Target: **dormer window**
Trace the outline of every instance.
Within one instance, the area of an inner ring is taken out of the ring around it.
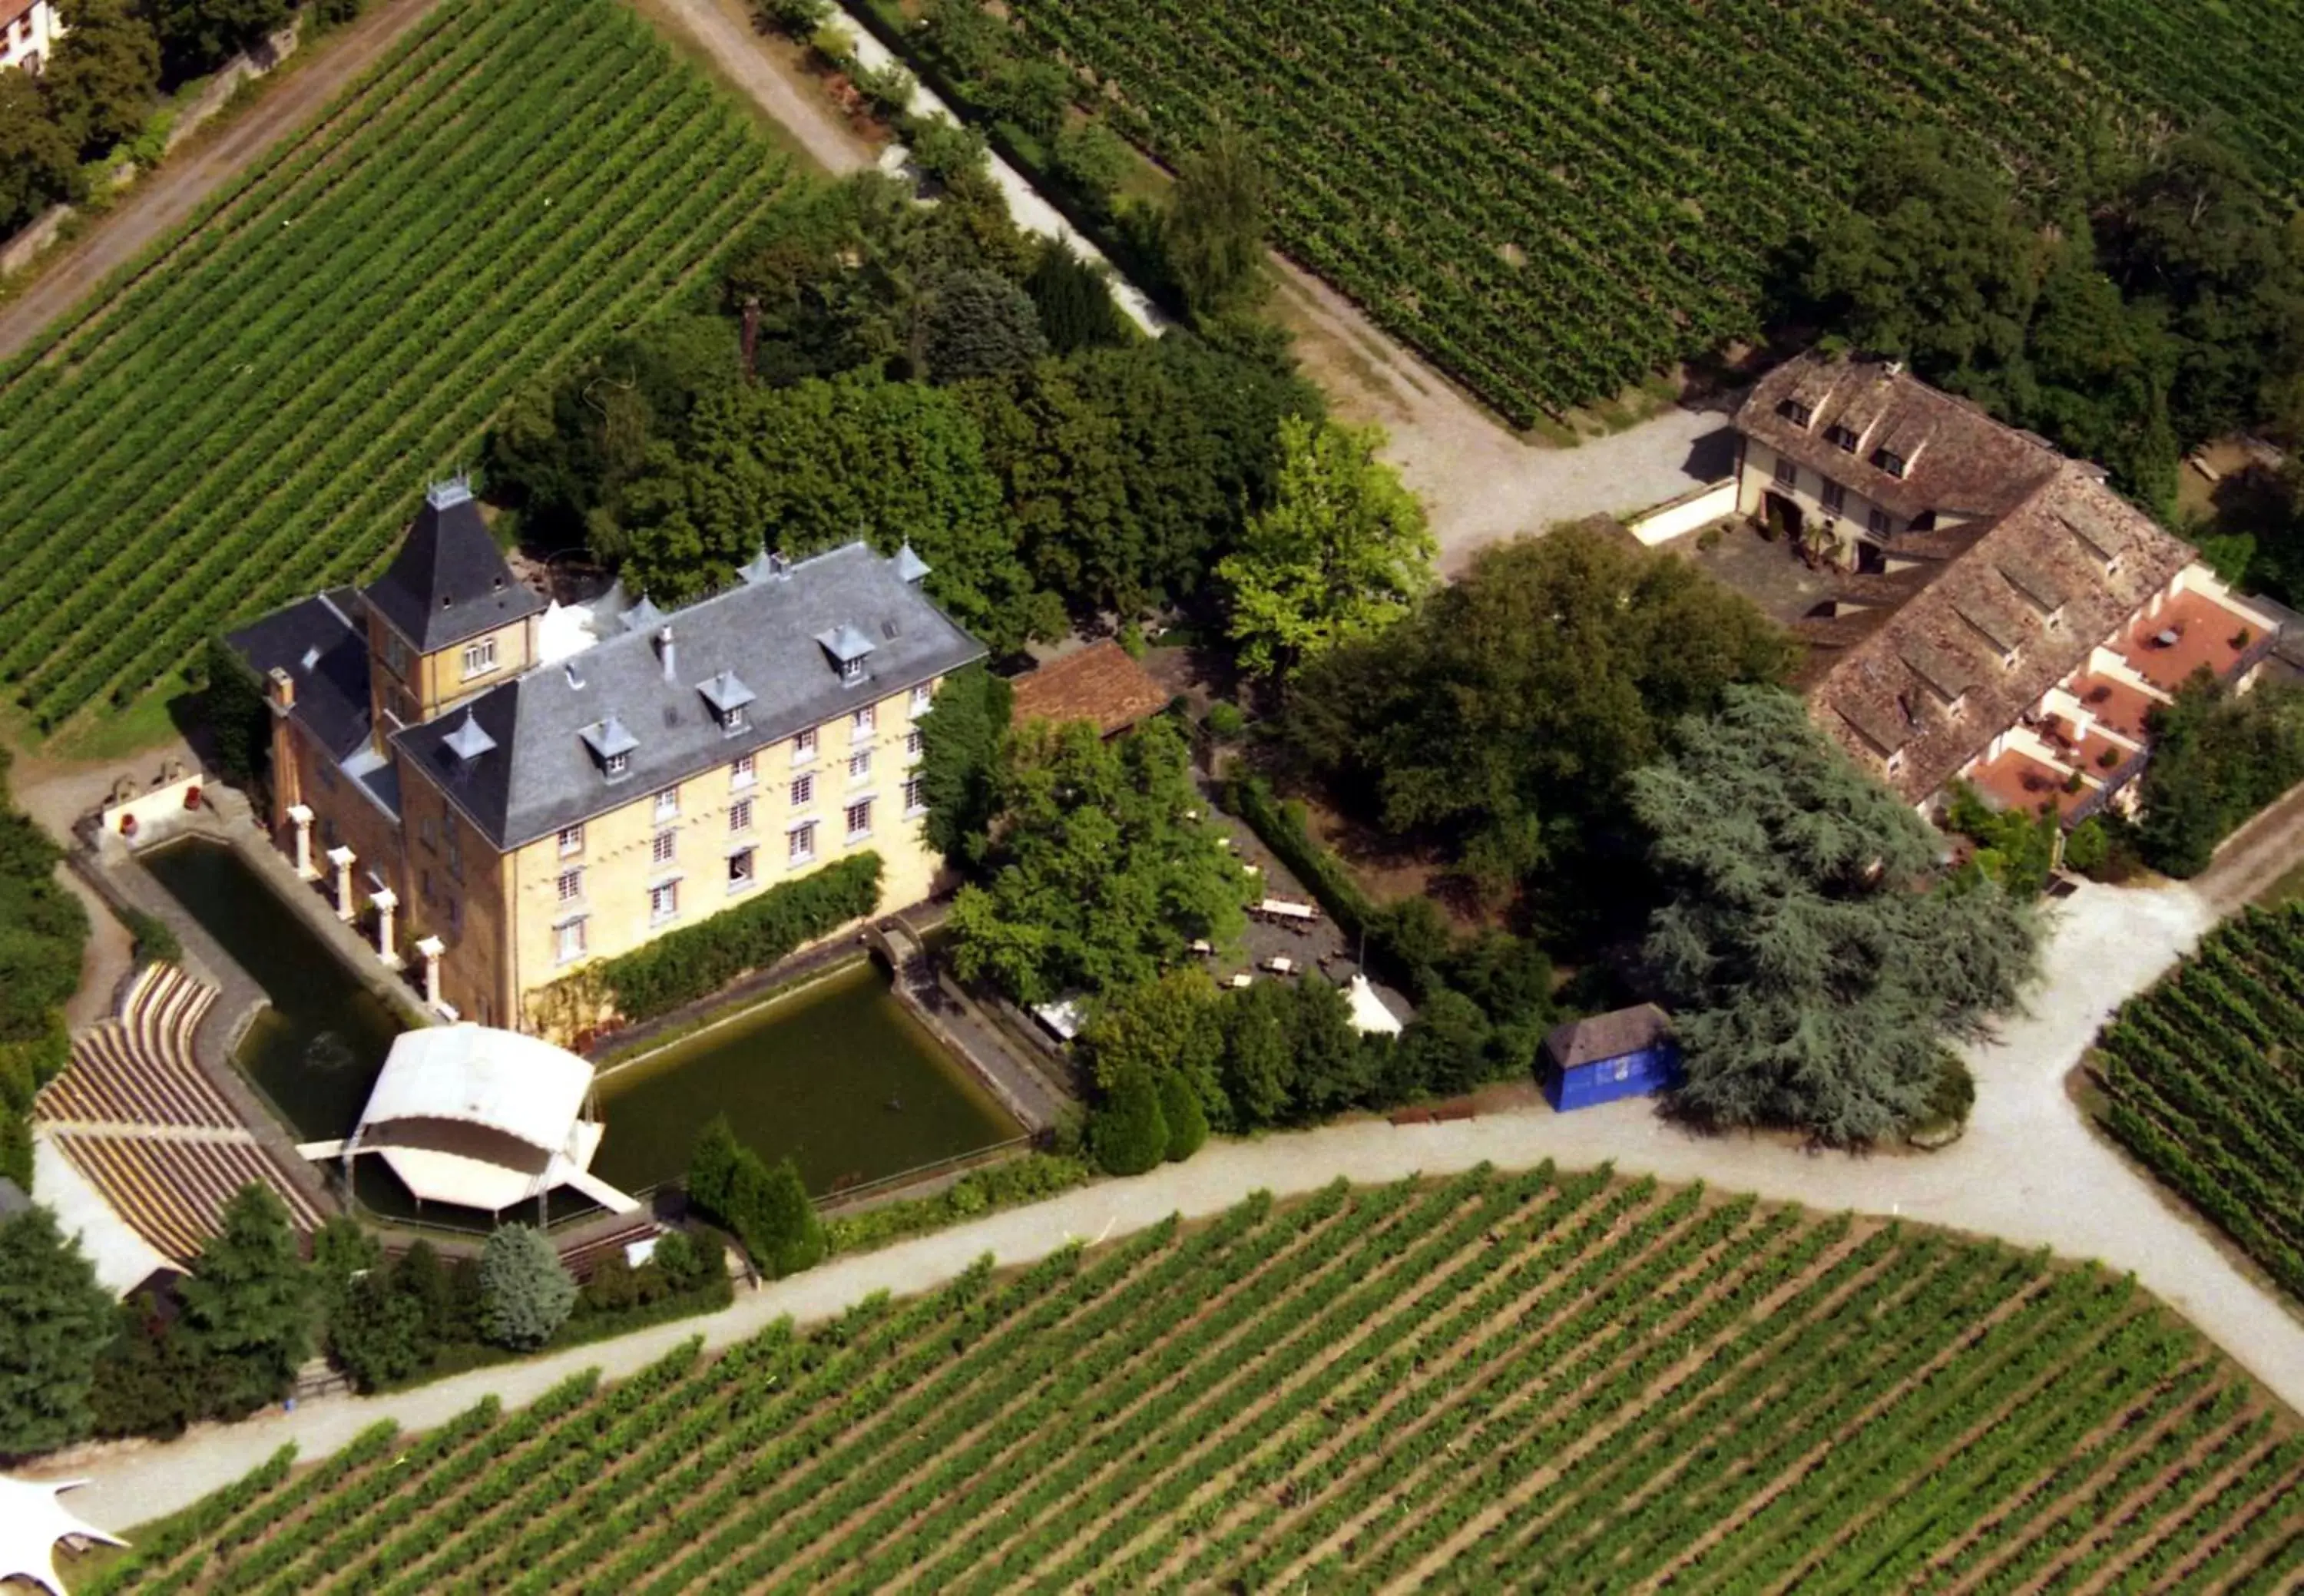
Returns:
[[[817,635],[816,640],[825,650],[836,668],[843,685],[858,684],[865,679],[867,660],[875,645],[868,637],[855,625],[844,623],[832,630]]]
[[[1876,468],[1895,478],[1902,479],[1907,474],[1907,462],[1904,456],[1885,448],[1875,450],[1871,459],[1872,463]]]
[[[1800,429],[1806,429],[1811,423],[1813,412],[1810,406],[1795,398],[1788,397],[1779,402],[1776,412]]]
[[[614,781],[627,775],[630,769],[630,754],[638,747],[638,740],[613,712],[604,719],[582,728],[579,734],[597,761],[606,779]]]
[[[1826,438],[1843,452],[1852,454],[1856,452],[1859,439],[1858,434],[1846,425],[1836,423],[1826,430]]]
[[[731,671],[724,669],[699,685],[697,690],[706,701],[724,735],[733,735],[744,730],[747,725],[747,706],[754,700],[755,693]]]

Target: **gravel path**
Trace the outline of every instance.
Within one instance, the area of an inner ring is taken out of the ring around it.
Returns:
[[[795,78],[784,61],[773,55],[770,41],[760,37],[740,0],[650,0],[651,5],[661,8],[707,53],[733,83],[790,132],[809,158],[834,175],[844,175],[875,165],[875,151],[834,111],[814,84]]]
[[[1364,1183],[1458,1170],[1482,1160],[1523,1168],[1549,1157],[1572,1167],[1613,1160],[1621,1171],[1712,1184],[1808,1204],[1904,1217],[2111,1261],[2180,1309],[2291,1405],[2304,1406],[2304,1323],[2240,1273],[2209,1238],[2088,1129],[2065,1093],[2065,1080],[2105,1013],[2156,977],[2213,921],[2206,902],[2188,888],[2127,892],[2087,886],[2062,907],[2034,1010],[1971,1055],[1980,1083],[1977,1114],[1964,1140],[1942,1154],[1862,1158],[1800,1152],[1759,1138],[1698,1139],[1665,1125],[1637,1101],[1561,1116],[1541,1108],[1445,1125],[1395,1126],[1376,1120],[1209,1147],[1185,1164],[1090,1188],[817,1269],[746,1295],[724,1313],[519,1365],[480,1371],[386,1398],[332,1398],[234,1426],[207,1426],[177,1443],[136,1445],[57,1472],[94,1476],[77,1502],[93,1523],[126,1526],[169,1512],[238,1477],[288,1440],[313,1457],[341,1446],[366,1424],[390,1415],[412,1430],[438,1424],[490,1393],[517,1407],[574,1371],[597,1365],[613,1378],[634,1371],[692,1334],[716,1346],[750,1336],[781,1314],[809,1321],[835,1313],[872,1291],[918,1292],[947,1279],[987,1251],[1007,1264],[1029,1263],[1073,1238],[1099,1242],[1149,1226],[1171,1212],[1209,1215],[1261,1187],[1281,1195],[1309,1192],[1340,1176]]]
[[[253,106],[212,135],[204,133],[171,156],[157,172],[135,186],[117,208],[78,240],[45,258],[37,280],[0,311],[0,359],[13,355],[30,343],[47,326],[190,217],[208,196],[280,138],[300,131],[352,81],[378,60],[436,4],[436,0],[387,0],[338,33],[292,58]]]

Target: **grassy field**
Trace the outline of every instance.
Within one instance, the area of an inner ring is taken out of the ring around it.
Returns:
[[[1252,132],[1273,173],[1277,242],[1519,424],[1619,394],[1657,368],[1756,330],[1756,297],[1772,255],[1853,184],[1859,163],[1890,127],[1944,123],[1997,142],[2020,162],[2038,159],[2096,115],[2129,130],[2212,117],[2285,186],[2304,178],[2304,107],[2289,69],[2304,53],[2304,12],[2270,0],[2178,8],[2130,0],[1925,0],[1821,5],[1797,0],[1525,0],[1377,6],[1360,0],[1011,0],[1005,9],[1043,48],[1088,69],[1121,96],[1122,123],[1165,158],[1194,146],[1219,117]]]
[[[93,702],[124,703],[184,661],[208,632],[324,584],[353,579],[384,553],[432,479],[474,461],[486,421],[519,386],[604,334],[655,309],[770,202],[786,167],[753,124],[619,0],[445,0],[397,54],[303,134],[270,152],[147,271],[81,310],[0,373],[0,667],[43,730]]]
[[[2304,1300],[2304,904],[2275,898],[2276,909],[2251,911],[2214,930],[2176,972],[2123,1007],[2101,1040],[2096,1061],[2106,1094],[2105,1124],[2139,1159],[2220,1227],[2290,1295]]]
[[[420,1442],[383,1433],[301,1476],[279,1461],[243,1487],[138,1537],[140,1550],[80,1585],[86,1592],[681,1592],[1322,1589],[1758,1591],[2275,1589],[2304,1566],[2304,1434],[2195,1333],[2123,1279],[1949,1235],[1593,1176],[1475,1174],[1445,1184],[1329,1192],[1285,1209],[1255,1199],[1202,1228],[1162,1227],[1103,1250],[1066,1252],[1011,1278],[981,1269],[928,1298],[872,1302],[805,1336],[782,1326],[711,1361],[689,1349],[619,1388],[577,1381],[511,1418],[486,1407]]]

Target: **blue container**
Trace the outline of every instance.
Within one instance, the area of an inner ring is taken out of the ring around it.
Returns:
[[[1643,1005],[1557,1026],[1546,1037],[1544,1092],[1555,1110],[1568,1111],[1675,1087],[1681,1082],[1680,1052],[1670,1036],[1670,1019],[1655,1005]]]

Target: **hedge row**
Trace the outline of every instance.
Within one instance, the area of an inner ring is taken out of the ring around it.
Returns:
[[[664,935],[636,950],[606,962],[599,972],[620,1014],[631,1022],[650,1019],[713,993],[749,972],[766,968],[845,924],[871,913],[877,905],[883,867],[878,854],[867,851],[849,857],[802,879],[774,887],[746,903]]]

